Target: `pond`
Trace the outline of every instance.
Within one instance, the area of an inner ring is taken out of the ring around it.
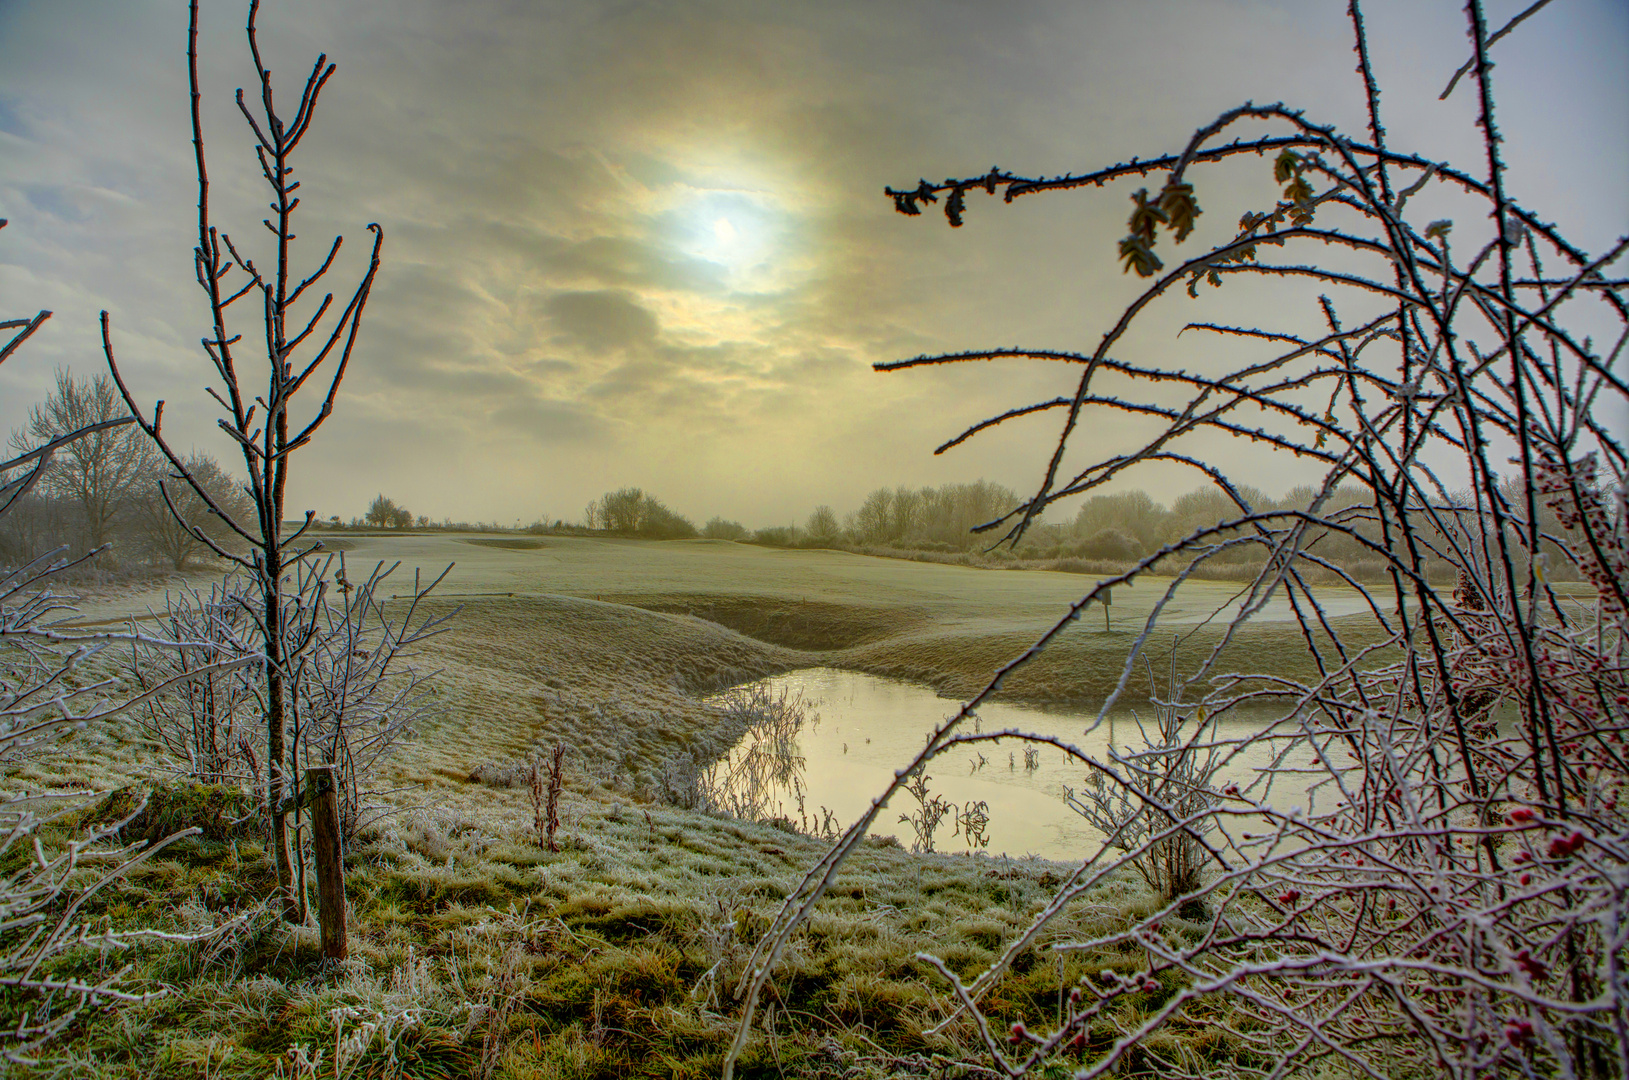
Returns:
[[[844,670],[814,667],[767,679],[743,689],[802,703],[805,719],[795,732],[783,732],[778,754],[784,766],[753,795],[762,816],[784,816],[808,831],[817,831],[822,823],[846,830],[923,746],[930,731],[960,706],[918,685]],[[955,804],[934,833],[936,851],[969,851],[970,841],[955,821],[961,812],[982,802],[987,809],[987,853],[1071,860],[1093,852],[1102,835],[1064,801],[1066,787],[1078,792],[1085,786],[1086,766],[1055,748],[1008,740],[957,747],[932,760],[927,768],[929,794]],[[1095,709],[992,703],[979,709],[978,728],[987,733],[1013,728],[1059,738],[1104,761],[1109,747],[1145,746],[1134,711],[1120,708],[1089,733]],[[920,812],[918,799],[903,790],[895,794],[873,824],[872,834],[890,834],[910,848],[917,833],[900,815]],[[1258,733],[1274,714],[1259,712],[1212,721],[1213,740],[1241,739]],[[1222,770],[1217,785],[1249,781],[1271,752],[1268,746],[1249,746]],[[749,734],[719,766],[723,776],[766,739]],[[1290,792],[1282,776],[1275,780],[1269,801],[1278,804],[1305,803],[1305,784]],[[1153,733],[1153,716],[1144,708],[1137,713]]]

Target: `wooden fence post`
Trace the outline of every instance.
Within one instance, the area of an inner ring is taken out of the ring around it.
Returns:
[[[318,912],[324,959],[343,960],[348,956],[345,891],[338,803],[334,765],[320,765],[306,769],[306,776],[319,897]]]

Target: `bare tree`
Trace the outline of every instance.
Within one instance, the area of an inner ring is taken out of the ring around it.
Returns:
[[[370,504],[363,520],[368,524],[383,528],[395,526],[402,512],[402,508],[398,507],[394,501],[379,493]]]
[[[805,528],[813,539],[823,542],[830,542],[836,539],[840,532],[840,528],[835,513],[829,505],[819,505],[809,516]]]
[[[129,416],[110,378],[101,374],[89,380],[75,380],[68,368],[56,370],[56,389],[43,403],[32,408],[22,431],[12,434],[11,446],[22,452],[48,445],[73,433],[93,429],[90,433],[63,444],[39,479],[40,489],[71,502],[81,513],[87,547],[100,547],[110,542],[116,520],[134,505],[138,492],[157,459],[150,441],[138,428],[129,425],[103,426]]]
[[[147,415],[120,373],[106,311],[102,314],[103,342],[108,367],[130,411],[192,491],[247,547],[247,555],[235,554],[196,528],[192,535],[253,577],[256,593],[254,616],[263,654],[266,794],[271,820],[271,851],[286,918],[301,918],[287,815],[295,806],[288,733],[293,679],[309,637],[284,624],[295,570],[322,545],[305,537],[316,515],[309,510],[301,527],[285,534],[285,496],[293,454],[308,444],[331,415],[354,348],[380,258],[382,229],[370,223],[373,240],[367,268],[346,302],[333,314],[335,294],[310,291],[329,274],[343,242],[337,237],[321,261],[303,271],[296,258],[294,221],[300,202],[292,162],[313,121],[320,96],[335,68],[323,54],[313,66],[291,116],[276,107],[270,70],[262,60],[256,24],[258,0],[250,2],[246,36],[258,83],[254,109],[240,88],[236,100],[253,139],[274,215],[263,223],[271,234],[271,253],[264,264],[212,222],[201,116],[197,45],[199,7],[191,2],[188,57],[199,206],[195,268],[211,314],[211,332],[201,343],[221,386],[207,391],[224,412],[218,426],[238,445],[244,460],[254,519],[238,520],[220,503],[163,436],[163,400]],[[253,294],[262,326],[248,337],[265,345],[263,382],[257,390],[250,381],[240,347],[244,335],[232,332],[233,304]],[[297,417],[294,404],[303,390],[321,388],[316,405]],[[306,611],[320,607],[320,594],[300,602]]]
[[[132,519],[150,553],[181,571],[187,569],[189,560],[206,551],[222,549],[239,555],[246,550],[245,542],[226,525],[183,477],[155,463],[133,499]],[[242,486],[224,472],[212,457],[196,451],[185,461],[185,469],[211,497],[211,502],[236,521],[253,521],[251,501]],[[199,538],[200,533],[209,538],[209,545]]]
[[[983,527],[1015,543],[1053,502],[1089,493],[1146,464],[1179,464],[1205,475],[1233,508],[1096,585],[940,727],[855,824],[791,891],[736,986],[746,1005],[724,1071],[730,1077],[770,970],[890,797],[937,754],[997,737],[1049,743],[1126,794],[1148,827],[1126,851],[1121,830],[1104,837],[1048,903],[971,983],[934,955],[920,955],[948,986],[944,1023],[972,1030],[984,1072],[1011,1077],[1064,1068],[1081,1078],[1135,1069],[1165,1076],[1629,1076],[1629,764],[1622,741],[1629,730],[1629,462],[1619,425],[1629,391],[1617,365],[1629,343],[1629,281],[1608,274],[1629,253],[1629,238],[1590,255],[1508,194],[1488,46],[1482,0],[1466,4],[1483,160],[1473,172],[1388,146],[1360,10],[1349,4],[1369,131],[1355,138],[1279,104],[1227,110],[1177,151],[1089,172],[1035,179],[1000,170],[888,192],[902,214],[942,201],[950,225],[960,225],[969,196],[1092,189],[1122,178],[1163,177],[1159,192],[1137,191],[1119,257],[1148,284],[1089,351],[989,348],[880,365],[884,371],[965,361],[1044,360],[1072,373],[1064,394],[1004,410],[948,443],[1024,417],[1062,415],[1062,429],[1034,495]],[[1252,737],[1196,737],[1180,746],[1215,758],[1223,776],[1257,754],[1267,762],[1214,794],[1187,782],[1162,791],[1162,769],[1121,767],[1052,736],[962,729],[1007,677],[1064,634],[1090,605],[1174,555],[1191,562],[1158,597],[1097,720],[1116,706],[1165,608],[1198,566],[1252,548],[1261,567],[1215,615],[1224,631],[1183,670],[1161,706],[1219,716],[1247,708],[1270,711]],[[1127,359],[1128,330],[1165,300],[1243,279],[1311,283],[1317,333],[1195,320],[1187,329],[1231,337],[1260,351],[1252,363],[1213,373]],[[1095,888],[1183,836],[1196,842],[1204,864],[1183,893],[1084,938],[1056,923]],[[1222,240],[1167,269],[1158,246],[1190,236],[1200,211],[1194,178],[1211,162],[1268,157],[1276,197]],[[1057,1016],[1033,1028],[999,1012],[997,985],[1050,934],[1060,955],[1144,957],[1139,967],[1060,987]],[[1230,464],[1204,459],[1189,441],[1202,432],[1248,439],[1318,465],[1324,476],[1296,506],[1261,506]],[[1218,662],[1271,603],[1283,605],[1301,631],[1304,656],[1276,671],[1228,672]],[[1063,465],[1088,416],[1126,412],[1154,429],[1151,437],[1074,470]],[[1366,589],[1314,546],[1320,536],[1342,536],[1384,566],[1381,587]],[[1559,594],[1541,555],[1566,560],[1588,586],[1582,595]],[[1409,200],[1433,183],[1459,220],[1425,220]],[[1361,614],[1340,616],[1310,574],[1330,574]],[[1183,1031],[1218,1031],[1227,1045],[1189,1052]],[[1239,125],[1273,125],[1279,132],[1225,141]],[[1453,587],[1440,585],[1434,564],[1451,567]]]

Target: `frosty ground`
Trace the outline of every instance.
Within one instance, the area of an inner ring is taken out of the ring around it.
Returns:
[[[207,945],[148,948],[136,957],[83,958],[87,975],[133,960],[136,986],[165,993],[77,1026],[33,1076],[716,1076],[736,1012],[729,991],[755,936],[824,845],[789,828],[684,811],[670,804],[674,763],[715,759],[741,735],[707,695],[773,673],[822,664],[912,680],[951,698],[968,696],[1093,584],[1079,575],[988,570],[717,542],[434,534],[324,536],[356,573],[399,559],[397,592],[455,562],[433,604],[463,610],[417,660],[433,671],[440,709],[375,780],[384,813],[349,859],[353,957],[335,970],[319,966],[314,928],[286,929],[254,903],[271,873],[254,836],[185,842],[93,901],[111,923],[201,927],[245,916]],[[777,975],[764,1023],[743,1057],[744,1075],[899,1075],[976,1053],[970,1026],[924,1038],[945,1007],[944,986],[913,954],[930,947],[965,977],[980,971],[1072,868],[1040,861],[916,855],[878,841],[852,860]],[[1107,631],[1099,609],[1006,685],[1012,700],[1098,703],[1120,678],[1128,646],[1167,582],[1152,578],[1115,593]],[[1017,964],[989,1009],[1007,1021],[1053,1015],[1064,989],[1083,973],[1137,966],[1141,954],[1046,954],[1049,941],[1074,931],[1119,925],[1148,904],[1129,879],[1089,895]],[[165,772],[130,727],[83,732],[13,781],[36,790],[152,786]],[[1163,615],[1152,658],[1213,648],[1227,619],[1209,619],[1237,587],[1209,582],[1186,586]],[[1300,674],[1304,639],[1285,611],[1269,608],[1223,653],[1221,666]],[[569,746],[562,852],[540,849],[522,774],[526,763],[560,742]],[[1196,1060],[1239,1054],[1213,1027],[1197,1025],[1163,1037],[1157,1049]],[[100,623],[162,604],[162,589],[125,589],[82,604],[82,620]],[[1328,589],[1332,619],[1354,623],[1359,598]],[[1164,987],[1125,999],[1125,1024],[1171,992]],[[1146,698],[1147,678],[1136,676],[1126,693]]]

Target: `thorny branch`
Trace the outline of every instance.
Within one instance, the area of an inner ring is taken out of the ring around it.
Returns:
[[[1164,178],[1160,192],[1137,191],[1120,257],[1148,283],[1089,350],[991,347],[876,365],[885,372],[950,363],[1033,360],[1077,366],[1069,392],[1003,408],[938,447],[943,453],[999,425],[1065,417],[1033,496],[983,527],[1014,543],[1050,504],[1096,490],[1146,465],[1180,463],[1211,480],[1238,512],[1172,543],[1090,590],[950,718],[788,895],[734,989],[744,1005],[724,1073],[732,1076],[765,981],[888,799],[949,748],[996,737],[1050,742],[1087,773],[1078,801],[1102,839],[985,972],[966,984],[939,958],[922,957],[948,987],[938,1034],[970,1016],[981,1068],[1016,1077],[1065,1064],[1076,1077],[1098,1077],[1131,1065],[1167,1076],[1276,1076],[1342,1067],[1359,1076],[1629,1076],[1629,790],[1629,465],[1619,428],[1629,394],[1619,363],[1629,337],[1622,238],[1592,256],[1508,195],[1487,48],[1545,5],[1537,2],[1490,35],[1479,0],[1466,4],[1472,60],[1453,80],[1475,73],[1485,164],[1476,173],[1389,146],[1359,3],[1349,6],[1369,131],[1356,140],[1280,104],[1229,109],[1173,153],[1049,179],[1002,171],[885,191],[906,216],[942,199],[949,224],[960,225],[973,189],[1004,197],[1096,187],[1134,176]],[[965,721],[1110,587],[1170,574],[1094,723],[1116,708],[1169,603],[1207,561],[1250,558],[1255,576],[1213,613],[1220,639],[1173,672],[1146,745],[1096,757],[1065,741],[1021,732],[960,733]],[[1249,279],[1312,283],[1324,331],[1313,334],[1194,318],[1186,324],[1268,355],[1191,371],[1126,355],[1129,330],[1156,306]],[[989,992],[1103,883],[1141,872],[1156,895],[1148,915],[1123,915],[1109,931],[1045,946],[1063,955],[1143,955],[1141,970],[1072,986],[1057,1023],[1042,1031],[994,1014]],[[1249,155],[1272,158],[1273,202],[1168,271],[1157,251],[1163,233],[1180,242],[1196,229],[1198,176],[1210,165]],[[1263,506],[1210,451],[1216,438],[1247,440],[1323,472],[1295,506]],[[1305,658],[1270,671],[1228,671],[1220,665],[1276,599],[1300,628]],[[1066,472],[1084,416],[1137,416],[1147,436]],[[1433,184],[1465,208],[1460,222],[1419,220],[1409,201]],[[1238,710],[1270,707],[1273,715],[1250,736],[1222,738],[1208,721]],[[1382,566],[1377,587],[1319,553],[1336,539]],[[1221,1036],[1201,1066],[1178,1045],[1198,1025]],[[1336,616],[1319,581],[1332,577],[1368,614]],[[1289,131],[1217,142],[1246,121]],[[1605,350],[1581,330],[1614,322]]]

